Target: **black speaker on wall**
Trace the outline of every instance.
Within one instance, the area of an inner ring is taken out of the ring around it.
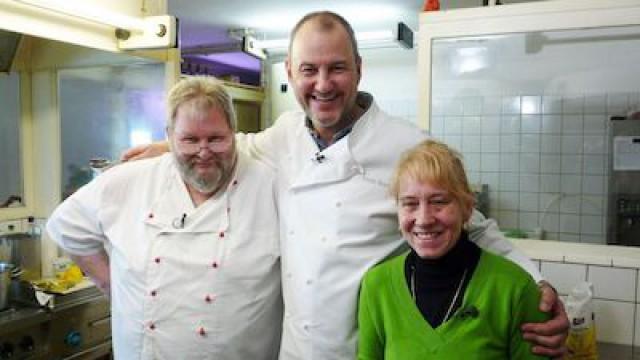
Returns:
[[[408,49],[413,49],[413,32],[407,25],[399,21],[397,29],[397,37],[396,39],[401,46]]]

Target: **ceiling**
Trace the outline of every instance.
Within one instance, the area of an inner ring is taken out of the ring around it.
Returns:
[[[321,10],[331,10],[345,17],[351,24],[356,32],[394,29],[398,22],[403,22],[415,31],[417,30],[419,13],[423,6],[423,0],[273,0],[254,1],[238,0],[233,1],[211,0],[169,0],[169,13],[177,17],[180,23],[180,46],[184,49],[200,46],[219,46],[225,44],[238,43],[237,39],[229,36],[229,30],[249,29],[257,39],[266,40],[287,38],[290,30],[301,17],[310,12]],[[206,56],[206,60],[256,72],[261,63],[253,57],[240,53],[225,52]],[[481,6],[483,0],[440,0],[441,9]],[[525,2],[531,0],[502,0],[503,3]]]

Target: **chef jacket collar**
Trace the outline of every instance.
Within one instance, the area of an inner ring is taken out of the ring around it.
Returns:
[[[318,147],[319,151],[322,151],[331,145],[335,143],[349,134],[352,130],[354,125],[358,119],[354,119],[350,124],[336,133],[329,142],[323,140],[316,129],[315,129],[311,120],[307,115],[305,118],[305,124],[312,138]],[[356,104],[361,107],[366,111],[368,110],[371,105],[373,101],[373,97],[369,94],[364,92],[358,92],[356,99]]]

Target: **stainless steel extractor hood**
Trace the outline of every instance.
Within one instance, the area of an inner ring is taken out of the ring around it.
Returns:
[[[18,49],[19,44],[22,37],[22,34],[12,32],[3,30],[0,30],[0,72],[9,72]]]

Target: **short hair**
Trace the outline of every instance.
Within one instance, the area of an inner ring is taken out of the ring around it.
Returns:
[[[408,178],[416,181],[433,184],[446,189],[461,206],[471,209],[475,202],[475,197],[468,182],[461,157],[459,153],[445,144],[434,140],[425,140],[403,154],[398,163],[394,172],[389,190],[391,195],[398,201],[401,182]]]
[[[231,97],[224,87],[222,81],[210,76],[191,76],[183,79],[176,83],[169,92],[168,99],[168,114],[167,127],[173,129],[178,108],[184,104],[190,103],[193,108],[198,111],[205,111],[214,108],[218,108],[222,111],[231,130],[235,132],[236,126],[236,115],[233,106]]]
[[[354,58],[358,63],[361,62],[361,57],[359,53],[357,42],[353,28],[344,18],[336,13],[329,11],[317,11],[309,13],[297,22],[290,34],[288,52],[291,53],[292,47],[295,37],[302,26],[308,22],[314,21],[321,31],[327,32],[333,30],[337,24],[341,25],[346,32],[353,51]]]

